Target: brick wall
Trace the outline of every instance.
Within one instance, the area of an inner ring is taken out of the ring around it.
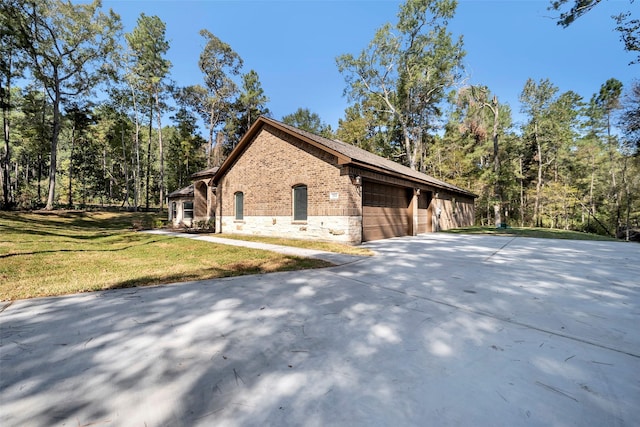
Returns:
[[[209,184],[210,178],[198,180],[194,181],[194,221],[207,221],[210,219],[215,218],[216,196],[212,188]]]
[[[220,223],[222,232],[233,232],[331,240],[360,243],[361,195],[334,156],[297,139],[268,125],[264,125],[236,162],[218,182],[218,210],[221,214]],[[300,184],[307,185],[308,205],[308,220],[302,223],[293,221],[293,187]],[[244,192],[244,220],[239,222],[235,221],[234,201],[236,192]]]

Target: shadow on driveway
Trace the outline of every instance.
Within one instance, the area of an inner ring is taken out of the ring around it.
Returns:
[[[368,243],[378,256],[342,267],[241,277],[137,289],[125,289],[64,297],[16,301],[0,314],[0,422],[3,426],[96,425],[141,426],[246,425],[489,425],[633,425],[640,417],[640,339],[637,329],[640,312],[640,246],[621,243],[564,241],[481,236],[429,235]]]

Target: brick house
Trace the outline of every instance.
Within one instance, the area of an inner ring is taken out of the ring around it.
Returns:
[[[189,177],[194,181],[191,185],[173,192],[167,196],[167,204],[169,208],[169,223],[174,227],[193,227],[197,221],[207,221],[215,218],[215,189],[211,182],[212,177],[219,168],[216,167],[197,172]]]
[[[321,137],[266,117],[260,117],[239,143],[219,169],[211,169],[194,174],[194,209],[196,218],[203,214],[203,219],[215,218],[217,233],[237,233],[323,240],[354,244],[364,241],[429,232],[472,225],[474,221],[474,194],[351,145]],[[199,197],[202,205],[207,210],[197,208]]]

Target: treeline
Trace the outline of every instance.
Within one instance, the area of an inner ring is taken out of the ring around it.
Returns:
[[[203,75],[203,84],[179,87],[171,79],[171,63],[166,57],[170,46],[165,36],[166,26],[158,17],[141,14],[132,33],[123,33],[119,16],[112,11],[104,12],[99,0],[89,4],[78,4],[60,0],[7,0],[0,5],[1,103],[4,128],[4,142],[0,152],[2,187],[2,209],[24,209],[120,205],[133,209],[162,207],[168,191],[188,185],[191,174],[208,166],[218,165],[256,118],[269,112],[258,74],[252,70],[242,74],[243,61],[231,47],[206,30],[201,31],[205,46],[197,63]],[[207,140],[199,135],[199,119],[207,129]],[[168,114],[171,118],[171,125],[161,122]]]
[[[230,46],[205,29],[200,32],[205,44],[197,63],[202,73],[202,84],[182,87],[172,81],[164,21],[142,14],[132,32],[124,34],[118,14],[103,11],[99,1],[81,5],[59,0],[6,0],[0,5],[1,97],[5,141],[0,151],[3,209],[28,209],[100,205],[132,208],[162,208],[167,193],[189,184],[189,175],[201,169],[219,165],[260,114],[270,115],[257,71],[243,72],[243,60]],[[351,103],[335,131],[307,108],[281,118],[285,122],[331,138],[337,138],[475,192],[479,196],[476,206],[478,224],[542,226],[582,230],[614,235],[638,226],[640,214],[640,167],[637,156],[640,131],[640,82],[627,89],[615,78],[607,80],[588,100],[571,91],[563,93],[548,79],[523,81],[519,110],[525,119],[523,124],[514,125],[510,106],[500,102],[500,95],[483,86],[458,87],[462,77],[463,43],[449,32],[446,24],[455,15],[455,0],[409,0],[400,6],[397,23],[382,26],[360,54],[344,54],[335,59]],[[198,123],[204,123],[205,137],[200,136]]]

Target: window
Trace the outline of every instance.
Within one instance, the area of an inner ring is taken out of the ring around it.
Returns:
[[[193,219],[194,215],[193,208],[193,202],[183,202],[183,219]]]
[[[235,195],[235,220],[243,220],[243,212],[244,198],[244,194],[241,192],[236,192]]]
[[[176,219],[177,215],[177,204],[176,202],[172,202],[171,207],[171,218],[172,220]]]
[[[299,185],[294,187],[293,188],[293,221],[307,221],[307,185]]]

